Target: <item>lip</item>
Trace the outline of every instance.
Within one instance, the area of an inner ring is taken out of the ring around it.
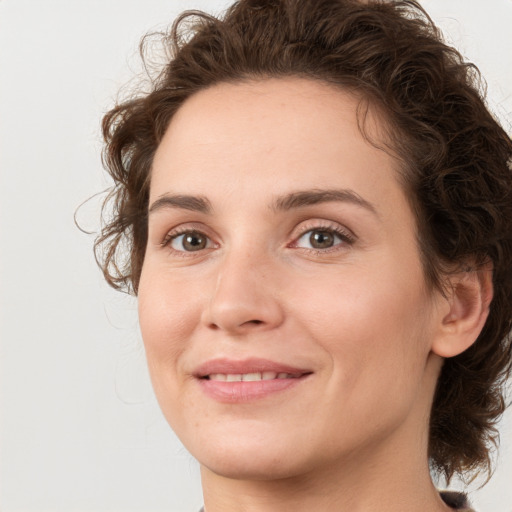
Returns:
[[[265,359],[254,358],[244,360],[214,359],[201,364],[196,370],[194,374],[203,392],[210,398],[223,403],[245,403],[267,397],[299,385],[314,372],[309,369],[300,368]],[[290,378],[286,378],[255,381],[239,381],[233,382],[210,380],[205,377],[212,374],[241,374],[261,372],[289,373]]]
[[[232,374],[238,374],[258,372],[269,371],[279,373],[287,373],[296,376],[313,372],[309,369],[300,368],[269,360],[260,358],[252,358],[241,360],[235,360],[224,358],[221,358],[208,361],[202,364],[194,371],[194,375],[200,379],[208,375],[217,373]]]

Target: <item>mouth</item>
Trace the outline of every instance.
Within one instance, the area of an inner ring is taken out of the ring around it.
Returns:
[[[202,389],[208,397],[223,403],[244,403],[261,399],[289,389],[303,381],[313,373],[311,370],[301,369],[263,359],[253,359],[241,361],[219,359],[208,362],[200,366],[195,375]]]
[[[284,372],[262,371],[264,372],[253,372],[240,374],[238,373],[216,373],[204,376],[203,379],[222,382],[251,382],[264,381],[278,379],[288,379],[299,378],[304,374],[292,374]]]

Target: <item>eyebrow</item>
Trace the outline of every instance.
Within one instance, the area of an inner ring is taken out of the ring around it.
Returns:
[[[148,214],[150,214],[163,209],[172,208],[184,209],[207,214],[211,213],[212,209],[211,203],[205,196],[176,195],[164,194],[152,203],[148,210]]]
[[[327,202],[343,202],[350,203],[368,210],[378,216],[377,212],[374,206],[355,192],[349,189],[313,189],[309,190],[297,191],[276,198],[270,206],[273,211],[284,211]],[[205,214],[210,214],[213,209],[210,201],[204,196],[176,195],[164,194],[152,203],[148,210],[148,214],[164,209],[171,208],[184,209],[199,212]]]
[[[347,202],[363,208],[378,216],[377,211],[373,204],[364,199],[357,193],[349,189],[311,189],[313,190],[296,191],[281,197],[276,198],[271,208],[277,211],[283,211],[328,202]]]

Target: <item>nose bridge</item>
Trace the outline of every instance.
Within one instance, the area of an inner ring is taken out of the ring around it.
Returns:
[[[210,327],[238,333],[248,330],[269,328],[277,326],[282,320],[282,308],[278,298],[276,261],[270,254],[253,244],[239,244],[227,250],[217,263],[217,273],[213,290],[205,316],[206,323]]]

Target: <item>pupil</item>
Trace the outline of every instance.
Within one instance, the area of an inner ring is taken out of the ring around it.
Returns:
[[[318,248],[327,248],[332,247],[334,240],[333,234],[326,231],[316,231],[311,234],[310,238],[310,242],[313,247]]]
[[[206,239],[198,233],[192,233],[186,235],[183,240],[183,247],[188,251],[196,251],[205,248],[206,244]]]

